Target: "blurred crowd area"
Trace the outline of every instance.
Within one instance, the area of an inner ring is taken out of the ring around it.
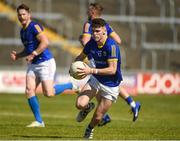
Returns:
[[[22,50],[22,45],[19,39],[19,33],[20,27],[16,20],[12,20],[11,15],[16,15],[16,8],[19,4],[24,3],[28,5],[31,9],[33,19],[39,22],[57,36],[59,40],[54,43],[55,36],[52,37],[50,47],[55,57],[58,68],[68,68],[70,64],[78,53],[75,51],[83,49],[78,40],[82,32],[83,25],[87,18],[87,8],[89,3],[96,2],[100,3],[104,8],[103,17],[113,28],[120,36],[122,40],[121,48],[122,62],[122,69],[129,71],[133,70],[152,71],[170,71],[179,72],[180,68],[180,0],[0,0],[0,68],[7,67],[11,67],[18,68],[23,67],[27,64],[23,59],[13,63],[10,59],[9,54],[11,50]],[[10,14],[8,8],[12,9]]]

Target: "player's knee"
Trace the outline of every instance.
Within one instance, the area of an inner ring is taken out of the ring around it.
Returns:
[[[25,92],[27,96],[31,96],[35,94],[35,89],[33,89],[26,87]]]
[[[88,105],[87,104],[82,102],[78,102],[77,104],[76,102],[76,108],[80,110],[82,109],[86,109],[84,108]]]
[[[80,110],[82,109],[82,108],[81,104],[77,103],[76,104],[76,108]]]

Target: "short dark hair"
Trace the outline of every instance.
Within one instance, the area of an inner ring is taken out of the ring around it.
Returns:
[[[24,9],[28,12],[30,12],[30,8],[26,5],[24,4],[22,4],[18,6],[17,9],[17,13],[20,9]]]
[[[101,18],[96,18],[92,20],[92,28],[95,28],[104,27],[106,24],[105,20]]]

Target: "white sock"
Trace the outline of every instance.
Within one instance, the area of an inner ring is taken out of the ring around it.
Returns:
[[[135,108],[136,104],[134,100],[133,102],[130,103],[130,106],[133,108]]]

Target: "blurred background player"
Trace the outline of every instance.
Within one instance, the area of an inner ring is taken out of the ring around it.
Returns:
[[[14,61],[25,57],[28,64],[28,66],[26,74],[26,87],[25,92],[28,99],[28,102],[31,109],[34,115],[35,119],[35,121],[28,125],[26,126],[29,127],[45,127],[45,125],[43,121],[40,113],[40,109],[38,99],[35,93],[38,86],[41,82],[42,86],[43,94],[48,97],[51,97],[61,93],[65,90],[75,88],[75,86],[71,83],[64,84],[60,85],[60,84],[53,86],[55,82],[53,82],[56,69],[56,64],[54,59],[53,56],[48,48],[48,40],[47,36],[43,33],[43,27],[39,24],[37,22],[31,21],[31,16],[30,9],[27,5],[23,4],[22,4],[18,6],[17,10],[17,14],[20,24],[21,22],[22,28],[20,32],[21,39],[24,46],[24,48],[21,52],[17,53],[16,51],[12,51],[10,55],[12,60]]]
[[[103,11],[103,7],[98,3],[90,3],[89,7],[88,8],[87,15],[88,13],[88,21],[86,22],[85,23],[83,27],[83,35],[80,36],[80,41],[83,46],[85,46],[90,39],[91,39],[92,35],[92,26],[91,28],[92,20],[101,17],[102,11]],[[133,121],[137,121],[136,120],[138,117],[138,113],[140,109],[140,104],[139,102],[135,102],[125,89],[122,87],[120,87],[120,91],[119,96],[120,96],[131,106],[131,110],[133,114]],[[107,35],[113,39],[119,44],[121,44],[121,40],[118,34],[114,31],[113,30],[107,22],[105,26],[106,27]],[[102,122],[98,125],[101,126],[102,126],[106,124],[111,121],[111,119],[109,115],[107,113],[103,118]],[[91,56],[88,56],[88,59],[90,63],[90,65],[95,67],[94,64],[94,62]]]
[[[95,66],[97,67],[89,67],[88,64],[85,68],[79,69],[79,75],[84,76],[91,74],[91,76],[89,80],[82,89],[80,94],[78,95],[76,103],[76,106],[80,111],[77,117],[77,120],[80,121],[84,120],[88,113],[95,107],[93,103],[89,103],[90,100],[94,97],[98,97],[98,103],[96,109],[92,118],[88,126],[85,131],[84,138],[93,138],[93,133],[94,129],[99,123],[102,119],[104,114],[109,110],[112,105],[112,103],[116,101],[118,97],[119,93],[119,87],[121,80],[122,82],[121,67],[120,68],[121,63],[120,48],[118,45],[113,39],[107,36],[106,29],[106,23],[103,19],[99,18],[96,18],[92,20],[92,32],[93,38],[90,39],[90,40],[85,46],[83,50],[80,55],[76,58],[76,61],[81,60],[79,61],[83,61],[86,57],[90,55],[94,60]]]

